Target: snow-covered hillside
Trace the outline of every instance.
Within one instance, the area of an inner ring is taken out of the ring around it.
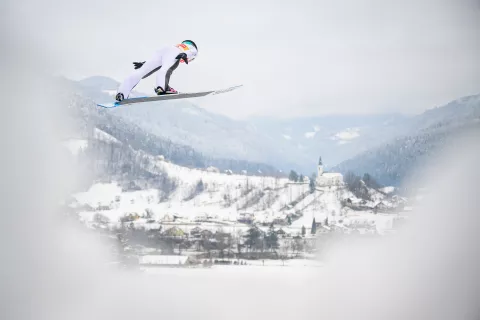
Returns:
[[[334,170],[344,173],[351,171],[357,174],[368,173],[381,183],[400,186],[404,180],[417,172],[422,172],[435,163],[446,146],[455,144],[462,135],[480,132],[480,94],[455,100],[444,106],[430,110],[415,118],[407,135],[395,138],[377,148],[371,149],[334,167]]]
[[[294,169],[310,176],[310,167],[315,165],[315,159],[322,154],[330,166],[347,159],[370,147],[380,144],[388,137],[394,136],[398,130],[396,126],[404,121],[405,117],[397,115],[345,116],[312,117],[286,120],[271,118],[254,118],[242,121],[212,113],[194,104],[202,104],[202,100],[187,100],[144,104],[133,107],[112,109],[108,112],[135,123],[146,131],[179,144],[187,145],[209,157],[238,159],[266,163],[286,171]],[[119,84],[114,80],[103,77],[91,77],[79,82],[83,94],[95,100],[111,100],[112,96]]]
[[[251,118],[245,121],[239,121],[215,114],[193,104],[194,100],[187,100],[168,103],[144,104],[131,108],[120,108],[108,111],[109,115],[116,115],[139,126],[142,130],[174,143],[188,146],[208,157],[246,160],[268,164],[287,172],[292,169],[309,176],[318,156],[325,158],[325,166],[343,172],[347,168],[361,175],[369,173],[382,167],[378,165],[370,158],[366,161],[361,159],[364,153],[393,143],[400,138],[405,137],[417,136],[421,130],[428,134],[420,140],[430,139],[431,129],[456,123],[457,127],[462,127],[465,122],[478,116],[478,96],[460,98],[442,107],[432,109],[416,116],[405,116],[397,114],[371,115],[337,115],[291,119],[281,119],[281,114],[276,117]],[[118,84],[115,80],[102,77],[93,77],[79,82],[77,91],[96,100],[110,99]],[[408,172],[409,168],[395,171],[394,180],[381,174],[373,175],[383,184],[398,184]],[[440,141],[441,137],[434,135],[432,143]],[[347,161],[357,156],[353,165]],[[381,159],[384,155],[374,156]],[[402,141],[403,145],[409,142]],[[396,145],[394,149],[401,147]]]
[[[69,122],[64,124],[66,133],[64,139],[71,139],[69,143],[72,150],[81,150],[79,143],[87,143],[93,140],[102,141],[114,139],[119,144],[136,150],[140,149],[154,155],[163,155],[172,162],[186,166],[193,166],[199,168],[206,168],[210,166],[214,166],[223,170],[230,170],[234,172],[241,172],[246,169],[249,175],[256,174],[260,171],[269,174],[282,174],[278,169],[265,163],[254,162],[241,159],[211,157],[199,151],[196,144],[192,147],[185,144],[176,143],[168,137],[157,135],[147,130],[142,129],[140,125],[132,118],[127,117],[123,118],[111,110],[97,107],[94,101],[86,97],[91,97],[96,101],[104,101],[111,98],[104,92],[94,89],[90,86],[83,87],[74,82],[63,79],[58,79],[58,95],[68,110]],[[103,159],[115,166],[117,159]],[[178,109],[185,112],[195,113],[195,109]],[[97,137],[98,133],[104,137]],[[250,149],[246,145],[245,150]]]
[[[282,225],[293,233],[299,233],[302,226],[310,227],[314,218],[318,222],[323,222],[327,217],[330,223],[348,224],[363,221],[377,221],[381,215],[374,214],[374,208],[388,197],[378,191],[372,195],[372,201],[364,204],[364,210],[360,212],[344,206],[344,202],[348,199],[354,202],[359,200],[343,186],[319,187],[312,191],[308,183],[294,183],[284,178],[239,175],[184,167],[166,161],[161,157],[155,157],[138,150],[137,155],[143,165],[143,169],[157,177],[168,177],[171,187],[167,190],[152,188],[130,191],[122,190],[123,183],[115,181],[108,183],[96,183],[87,190],[74,195],[75,201],[72,205],[78,210],[81,218],[88,223],[94,223],[99,219],[107,221],[114,226],[127,216],[136,216],[134,224],[146,228],[154,228],[159,223],[175,223],[185,229],[193,228],[200,223],[213,228],[231,229],[246,228],[253,222],[265,226],[272,224]]]

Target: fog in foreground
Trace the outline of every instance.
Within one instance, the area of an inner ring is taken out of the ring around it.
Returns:
[[[410,225],[397,236],[347,247],[338,246],[331,250],[323,268],[260,268],[192,270],[163,270],[154,275],[111,270],[105,262],[109,260],[109,247],[76,224],[66,221],[56,207],[57,202],[67,195],[80,173],[71,172],[63,161],[59,139],[64,120],[49,84],[40,54],[29,45],[2,34],[5,51],[1,60],[2,116],[2,184],[0,245],[2,254],[1,275],[0,318],[5,319],[150,319],[154,317],[170,319],[286,319],[307,317],[317,319],[479,319],[479,293],[479,203],[477,186],[480,179],[478,146],[479,136],[467,136],[445,153],[440,168],[429,173],[419,173],[418,180],[410,183],[427,186],[430,192],[422,208],[413,214]]]

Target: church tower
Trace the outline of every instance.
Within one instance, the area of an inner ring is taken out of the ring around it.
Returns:
[[[324,172],[322,159],[323,158],[319,157],[318,168],[318,177],[321,177],[322,176]]]

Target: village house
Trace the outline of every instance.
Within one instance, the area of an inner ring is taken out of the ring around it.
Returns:
[[[177,227],[172,227],[172,228],[165,230],[162,235],[166,237],[181,238],[185,236],[185,232],[181,229]]]
[[[253,213],[239,213],[239,216],[237,220],[238,222],[248,224],[252,224],[255,219],[255,217]]]

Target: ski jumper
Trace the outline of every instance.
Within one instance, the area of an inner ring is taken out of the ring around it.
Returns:
[[[188,42],[177,45],[165,47],[159,50],[148,60],[143,63],[133,63],[140,66],[128,77],[122,82],[118,89],[117,93],[122,93],[125,98],[128,98],[131,92],[140,81],[158,71],[156,78],[157,89],[159,86],[163,92],[170,90],[169,83],[172,72],[177,68],[180,63],[187,63],[195,59],[198,52],[195,46]]]

